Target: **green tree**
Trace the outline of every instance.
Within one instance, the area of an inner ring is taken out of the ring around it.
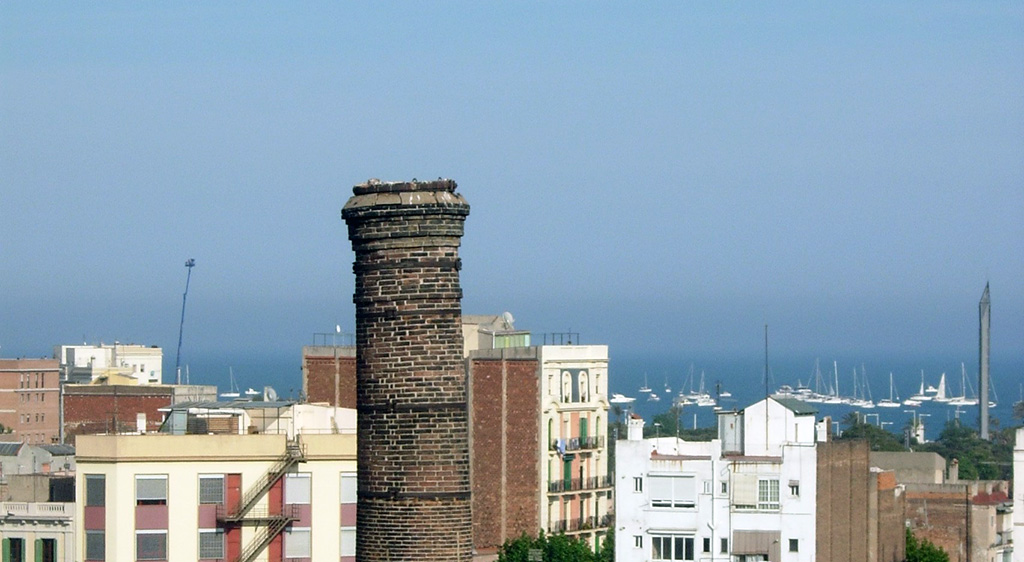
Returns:
[[[573,537],[569,537],[563,534],[546,535],[542,530],[537,538],[532,538],[524,533],[517,538],[506,541],[499,551],[498,562],[530,562],[530,550],[539,552],[542,562],[595,562],[612,559],[599,558],[604,552],[595,553],[587,543]],[[612,538],[612,554],[614,547],[614,543]],[[606,538],[605,544],[609,544]]]
[[[949,562],[949,557],[946,552],[926,539],[917,539],[908,528],[906,532],[905,562]]]
[[[898,436],[875,425],[863,422],[858,412],[852,412],[844,417],[842,423],[847,426],[838,439],[840,440],[857,439],[868,440],[870,451],[905,451],[903,440]]]
[[[1018,420],[1024,421],[1024,400],[1016,402],[1013,406],[1013,417]]]

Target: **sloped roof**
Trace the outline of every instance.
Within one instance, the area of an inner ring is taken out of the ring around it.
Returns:
[[[75,454],[75,449],[73,446],[64,444],[47,444],[38,446],[42,449],[55,456],[66,456]]]
[[[16,456],[20,450],[23,444],[22,442],[0,442],[0,456]]]
[[[779,397],[780,398],[773,397],[772,399],[790,410],[796,415],[812,415],[818,413],[817,409],[811,405],[801,400],[793,398]]]

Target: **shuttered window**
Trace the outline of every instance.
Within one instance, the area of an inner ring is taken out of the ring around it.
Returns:
[[[167,475],[136,475],[136,505],[165,505],[167,502]]]
[[[691,508],[695,506],[696,496],[696,479],[692,476],[659,476],[653,475],[648,477],[648,485],[651,507]]]
[[[310,474],[306,473],[300,473],[298,474],[288,474],[285,479],[284,498],[286,503],[291,504],[310,504]]]
[[[306,528],[291,528],[286,531],[284,542],[285,558],[308,558],[311,556],[310,535],[310,529]]]

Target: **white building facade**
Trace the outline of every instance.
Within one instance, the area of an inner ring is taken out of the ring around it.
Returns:
[[[1024,427],[1016,430],[1016,435],[1013,462],[1013,517],[1012,540],[1015,546],[1012,556],[1013,562],[1024,562]]]
[[[719,438],[708,442],[689,442],[673,437],[642,439],[643,419],[629,419],[628,439],[616,442],[615,498],[617,561],[701,560],[794,562],[815,560],[816,443],[814,411],[799,401],[769,398],[738,412],[721,413],[719,417]]]
[[[70,345],[54,346],[54,358],[60,361],[61,381],[79,384],[89,384],[106,378],[110,383],[127,384],[162,384],[162,349],[156,346],[148,346],[115,342],[114,344],[83,345]]]
[[[193,434],[83,435],[77,439],[76,520],[78,559],[88,561],[113,560],[217,561],[228,560],[310,562],[314,560],[355,561],[356,493],[356,440],[353,410],[350,416],[318,415],[307,407],[281,407],[282,419],[257,425],[245,412],[223,412],[238,417],[241,423],[224,424],[224,433]],[[190,427],[218,428],[213,407],[199,412],[187,412]],[[330,426],[303,426],[312,420],[330,420]],[[252,428],[253,434],[233,431],[239,425]],[[337,427],[339,420],[352,420],[351,427]]]

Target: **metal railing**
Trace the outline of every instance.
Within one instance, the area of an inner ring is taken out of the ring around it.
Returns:
[[[592,516],[563,520],[552,521],[548,527],[549,533],[570,533],[611,527],[614,522],[614,514],[606,514],[599,517]]]
[[[303,459],[305,454],[305,445],[295,441],[289,441],[286,446],[286,451],[258,482],[240,499],[238,504],[230,511],[224,510],[223,516],[219,511],[218,514],[222,520],[231,522],[244,519],[252,508],[289,469]]]
[[[604,436],[589,436],[587,437],[576,437],[565,439],[556,439],[551,441],[549,450],[554,451],[562,451],[566,452],[597,449],[604,448],[606,439]],[[560,442],[564,444],[564,449],[560,449]]]
[[[290,523],[298,519],[296,510],[294,506],[284,506],[280,514],[267,514],[262,520],[266,522],[266,526],[259,531],[254,539],[245,547],[237,558],[233,562],[250,562],[260,555],[263,551],[285,528]]]
[[[548,487],[549,493],[556,493],[571,492],[585,490],[593,490],[613,487],[612,476],[600,476],[598,477],[554,480],[549,482]]]

